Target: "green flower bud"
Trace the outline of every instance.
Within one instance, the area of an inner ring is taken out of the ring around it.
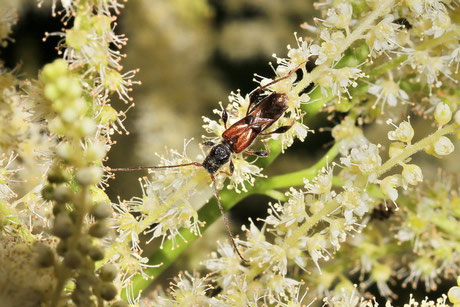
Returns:
[[[91,240],[89,236],[81,236],[83,237],[79,238],[78,245],[78,250],[84,255],[89,254],[89,252],[92,246],[92,244]]]
[[[118,274],[117,269],[115,265],[111,263],[107,263],[109,264],[106,264],[100,269],[99,276],[103,282],[110,282],[114,280]]]
[[[88,255],[89,253],[89,255],[93,261],[99,261],[104,259],[104,251],[102,247],[96,246],[92,246],[89,250]]]
[[[61,203],[65,203],[69,202],[72,198],[73,194],[69,187],[63,184],[59,185],[54,189],[54,197],[57,202]]]
[[[44,66],[40,76],[41,78],[44,82],[49,83],[53,82],[58,79],[62,76],[67,74],[68,72],[68,67],[66,62],[62,59],[58,59],[53,62]]]
[[[82,263],[82,258],[81,254],[77,251],[74,250],[74,251],[71,250],[66,253],[64,257],[64,262],[63,260],[64,265],[71,269],[77,269]]]
[[[114,108],[109,105],[104,105],[101,109],[101,110],[97,118],[100,122],[102,125],[106,125],[106,124],[115,122],[118,118],[118,113]]]
[[[58,157],[65,161],[70,161],[72,157],[73,153],[72,146],[67,143],[63,143],[59,145],[56,150],[56,155],[57,153]]]
[[[85,137],[93,135],[96,131],[97,127],[96,124],[93,119],[87,118],[83,118],[78,124],[78,130],[81,137]]]
[[[102,178],[103,172],[101,168],[100,167],[92,166],[93,167],[89,167],[81,169],[76,173],[76,179],[78,183],[84,186],[90,185],[94,185],[100,182],[101,178]]]
[[[50,267],[54,264],[54,254],[50,247],[45,245],[46,244],[39,243],[34,246],[36,254],[37,254],[37,262],[38,266],[43,268]]]
[[[116,287],[111,283],[103,283],[101,286],[100,291],[100,295],[104,300],[109,301],[115,298],[118,292]]]
[[[57,244],[56,249],[56,251],[58,255],[63,256],[67,253],[68,249],[67,245],[67,241],[63,240],[62,240]]]
[[[86,160],[89,162],[100,162],[105,157],[106,153],[106,149],[104,144],[100,142],[95,142],[91,144],[90,144],[87,149],[85,153],[86,153]]]
[[[48,174],[48,181],[51,183],[61,183],[65,182],[69,180],[69,177],[67,173],[60,168],[60,167],[57,166],[51,170]]]
[[[106,236],[110,230],[104,222],[100,221],[98,221],[90,227],[89,232],[90,235],[97,238],[102,238]]]
[[[111,216],[112,214],[112,209],[110,204],[105,202],[102,202],[98,203],[91,208],[91,213],[95,218],[99,220],[107,218]]]
[[[82,30],[74,29],[70,29],[66,31],[66,44],[70,47],[74,49],[79,50],[86,44],[87,44],[88,38],[88,33]]]
[[[54,186],[50,185],[46,185],[41,191],[42,198],[49,201],[54,200]]]
[[[53,234],[58,237],[62,239],[68,238],[72,233],[73,222],[72,221],[70,217],[67,213],[61,212],[56,217],[54,221],[53,230]]]
[[[454,117],[455,121],[459,126],[460,124],[460,110],[456,112]]]

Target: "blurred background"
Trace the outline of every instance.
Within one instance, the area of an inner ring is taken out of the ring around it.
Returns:
[[[155,153],[165,153],[166,147],[182,151],[184,139],[195,139],[188,148],[189,157],[193,159],[201,152],[198,145],[203,133],[201,116],[216,118],[211,109],[218,108],[218,102],[227,103],[230,91],[239,89],[244,93],[248,93],[258,85],[252,81],[254,72],[271,78],[274,74],[267,62],[274,60],[271,54],[286,55],[286,44],[296,44],[293,32],[299,32],[299,36],[308,35],[298,26],[305,21],[310,21],[314,13],[312,0],[133,0],[128,2],[117,21],[119,33],[125,33],[129,39],[127,47],[123,51],[128,55],[123,63],[125,70],[140,68],[136,79],[142,82],[142,86],[135,86],[132,94],[136,107],[130,110],[124,123],[130,134],[113,136],[117,143],[110,152],[108,165],[114,167],[153,165],[158,161]],[[33,1],[22,1],[13,35],[15,42],[1,50],[1,57],[9,68],[19,67],[21,73],[24,77],[37,78],[38,69],[58,56],[55,47],[60,38],[54,37],[42,41],[45,32],[61,31],[62,26],[59,17],[52,18],[49,7],[38,9]],[[318,115],[313,121],[306,124],[317,132],[308,136],[305,143],[296,142],[292,148],[265,171],[267,175],[287,172],[308,167],[324,154],[332,143],[330,132],[319,132],[318,128],[334,127],[344,116],[339,114],[329,122],[324,115]],[[166,285],[179,269],[198,269],[200,260],[194,257],[193,250],[215,250],[217,238],[226,238],[222,223],[217,222],[204,238],[195,242],[193,247],[176,263],[177,267],[170,267],[153,286],[160,284]],[[232,209],[230,219],[236,226],[246,223],[249,217],[255,218],[265,215],[270,198],[263,196],[251,196]],[[108,192],[112,200],[127,199],[142,194],[137,179],[143,174],[135,173],[120,173],[115,180],[111,180]],[[383,134],[381,128],[369,129],[366,134],[374,142],[385,144],[387,128]],[[407,301],[409,291],[395,289],[402,301]],[[120,111],[128,107],[114,97],[113,105]],[[437,167],[431,163],[432,159],[424,155],[427,167],[434,173]],[[454,171],[460,171],[458,163],[450,163]],[[446,164],[458,158],[458,150],[457,156],[449,157]],[[446,287],[435,293],[431,297],[438,297]],[[374,287],[371,293],[378,293]],[[434,129],[427,127],[419,129]]]

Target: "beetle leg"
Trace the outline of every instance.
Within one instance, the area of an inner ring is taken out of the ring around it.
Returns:
[[[233,175],[234,171],[234,165],[232,161],[230,161],[229,168],[229,172],[225,171],[219,171],[219,173],[225,174],[230,177]]]
[[[260,151],[244,151],[244,153],[251,155],[257,156],[260,157],[266,157],[270,154],[267,152],[262,150]]]
[[[226,110],[224,109],[223,108],[221,118],[224,124],[225,129],[227,129],[228,114]]]
[[[262,126],[258,124],[257,125],[253,125],[249,127],[256,133],[260,133],[262,130]]]
[[[253,111],[256,106],[263,100],[263,97],[261,97],[262,92],[262,88],[258,87],[249,94],[249,103],[246,114],[247,115],[252,111]]]
[[[215,143],[211,141],[206,141],[201,144],[208,147],[211,147],[215,145]]]
[[[287,126],[282,126],[278,128],[273,131],[265,133],[261,133],[262,137],[263,136],[274,134],[281,134],[286,132],[294,125],[291,125]]]

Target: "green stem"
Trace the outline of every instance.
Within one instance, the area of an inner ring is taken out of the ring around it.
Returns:
[[[454,123],[454,124],[449,125],[439,129],[437,131],[414,144],[406,146],[402,152],[402,153],[390,159],[381,166],[376,173],[378,178],[385,173],[393,167],[398,164],[404,161],[409,157],[421,150],[422,150],[444,135],[452,133],[458,128],[458,124]]]

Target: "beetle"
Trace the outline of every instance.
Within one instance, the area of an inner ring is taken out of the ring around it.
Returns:
[[[238,249],[224,212],[217,186],[215,175],[225,164],[230,163],[229,168],[232,174],[234,170],[234,166],[231,158],[233,154],[244,153],[261,157],[267,157],[269,154],[267,146],[265,151],[253,151],[248,149],[259,136],[264,136],[272,134],[279,134],[287,132],[293,125],[279,127],[273,131],[266,132],[284,113],[287,109],[288,97],[285,93],[272,92],[264,97],[264,89],[280,81],[288,78],[307,62],[303,62],[298,65],[285,76],[281,77],[255,89],[249,96],[249,105],[247,110],[245,116],[227,128],[228,114],[224,109],[222,112],[221,118],[224,124],[225,130],[222,134],[222,140],[218,144],[208,141],[202,144],[212,147],[202,163],[198,162],[164,166],[149,166],[129,168],[111,168],[107,170],[111,172],[122,171],[131,171],[151,169],[161,169],[183,167],[190,166],[203,167],[210,175],[215,196],[227,230],[234,248],[241,259],[246,262]]]

